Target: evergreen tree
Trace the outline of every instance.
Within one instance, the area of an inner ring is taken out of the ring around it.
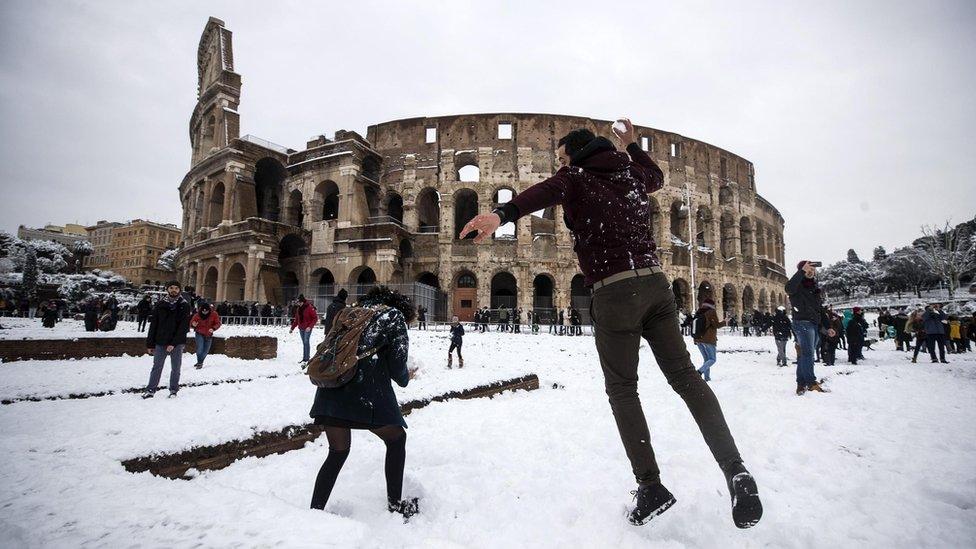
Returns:
[[[873,261],[881,261],[883,260],[888,256],[884,247],[879,245],[874,249],[873,254]]]
[[[28,246],[26,252],[24,267],[23,271],[22,286],[24,293],[28,300],[32,303],[36,302],[37,296],[38,273],[36,252],[33,246]]]
[[[861,263],[861,261],[858,256],[854,249],[849,249],[847,253],[847,262],[850,263]]]

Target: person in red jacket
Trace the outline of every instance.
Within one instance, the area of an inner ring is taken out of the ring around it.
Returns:
[[[221,321],[218,313],[206,302],[201,300],[198,305],[198,310],[191,319],[190,325],[194,332],[197,361],[195,365],[195,369],[201,369],[212,345],[213,337],[214,332],[221,327]]]
[[[310,359],[310,338],[312,330],[318,321],[317,311],[312,303],[306,300],[303,294],[298,296],[298,306],[291,324],[290,334],[298,326],[303,345],[303,358],[300,362],[303,366],[307,364]]]

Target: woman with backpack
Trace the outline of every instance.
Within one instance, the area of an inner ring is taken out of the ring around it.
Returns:
[[[706,382],[710,381],[710,368],[716,363],[717,329],[724,326],[726,322],[719,322],[714,302],[711,298],[707,298],[702,301],[701,306],[694,316],[694,324],[693,339],[704,359],[703,365],[697,370]]]
[[[194,330],[195,346],[197,361],[195,365],[195,369],[201,369],[212,345],[214,332],[221,327],[221,320],[219,314],[213,310],[209,303],[200,299],[198,311],[193,316],[190,322],[190,326]]]
[[[349,382],[336,388],[318,387],[310,414],[316,425],[323,426],[329,443],[329,453],[316,478],[311,501],[311,509],[324,509],[340,471],[351,450],[351,429],[368,430],[380,438],[386,446],[385,469],[389,512],[402,514],[406,519],[419,511],[417,498],[402,500],[402,486],[405,458],[406,425],[391,382],[405,388],[413,373],[406,368],[409,343],[407,326],[416,316],[415,308],[408,298],[386,287],[375,287],[358,302],[360,307],[374,309],[375,315],[362,332],[358,343],[357,356],[369,355],[358,360],[355,374]],[[346,308],[342,314],[351,314],[357,308]]]

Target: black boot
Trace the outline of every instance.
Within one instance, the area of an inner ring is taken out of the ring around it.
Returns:
[[[758,523],[762,516],[763,509],[758,493],[758,489],[754,479],[741,463],[735,463],[724,471],[729,489],[732,505],[732,514],[735,525],[741,529],[749,528]]]
[[[641,525],[661,514],[677,502],[673,495],[659,482],[651,484],[641,484],[636,491],[632,492],[637,502],[636,506],[629,514],[628,520],[632,524],[637,525]]]
[[[388,504],[388,511],[392,513],[397,513],[402,515],[405,521],[414,515],[419,514],[419,502],[418,498],[406,499],[408,500],[395,501],[391,500]]]

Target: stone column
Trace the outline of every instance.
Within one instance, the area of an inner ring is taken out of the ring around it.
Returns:
[[[196,265],[196,278],[194,282],[196,291],[197,294],[202,296],[203,292],[204,276],[205,276],[203,263],[199,259],[194,262]]]
[[[255,284],[258,265],[258,259],[256,250],[254,246],[251,246],[247,251],[247,257],[244,292],[244,299],[247,301],[257,301],[255,294]]]
[[[222,254],[217,254],[216,256],[218,260],[218,271],[216,293],[216,301],[220,302],[225,300],[226,296],[225,280],[226,278],[225,267],[226,257]]]

